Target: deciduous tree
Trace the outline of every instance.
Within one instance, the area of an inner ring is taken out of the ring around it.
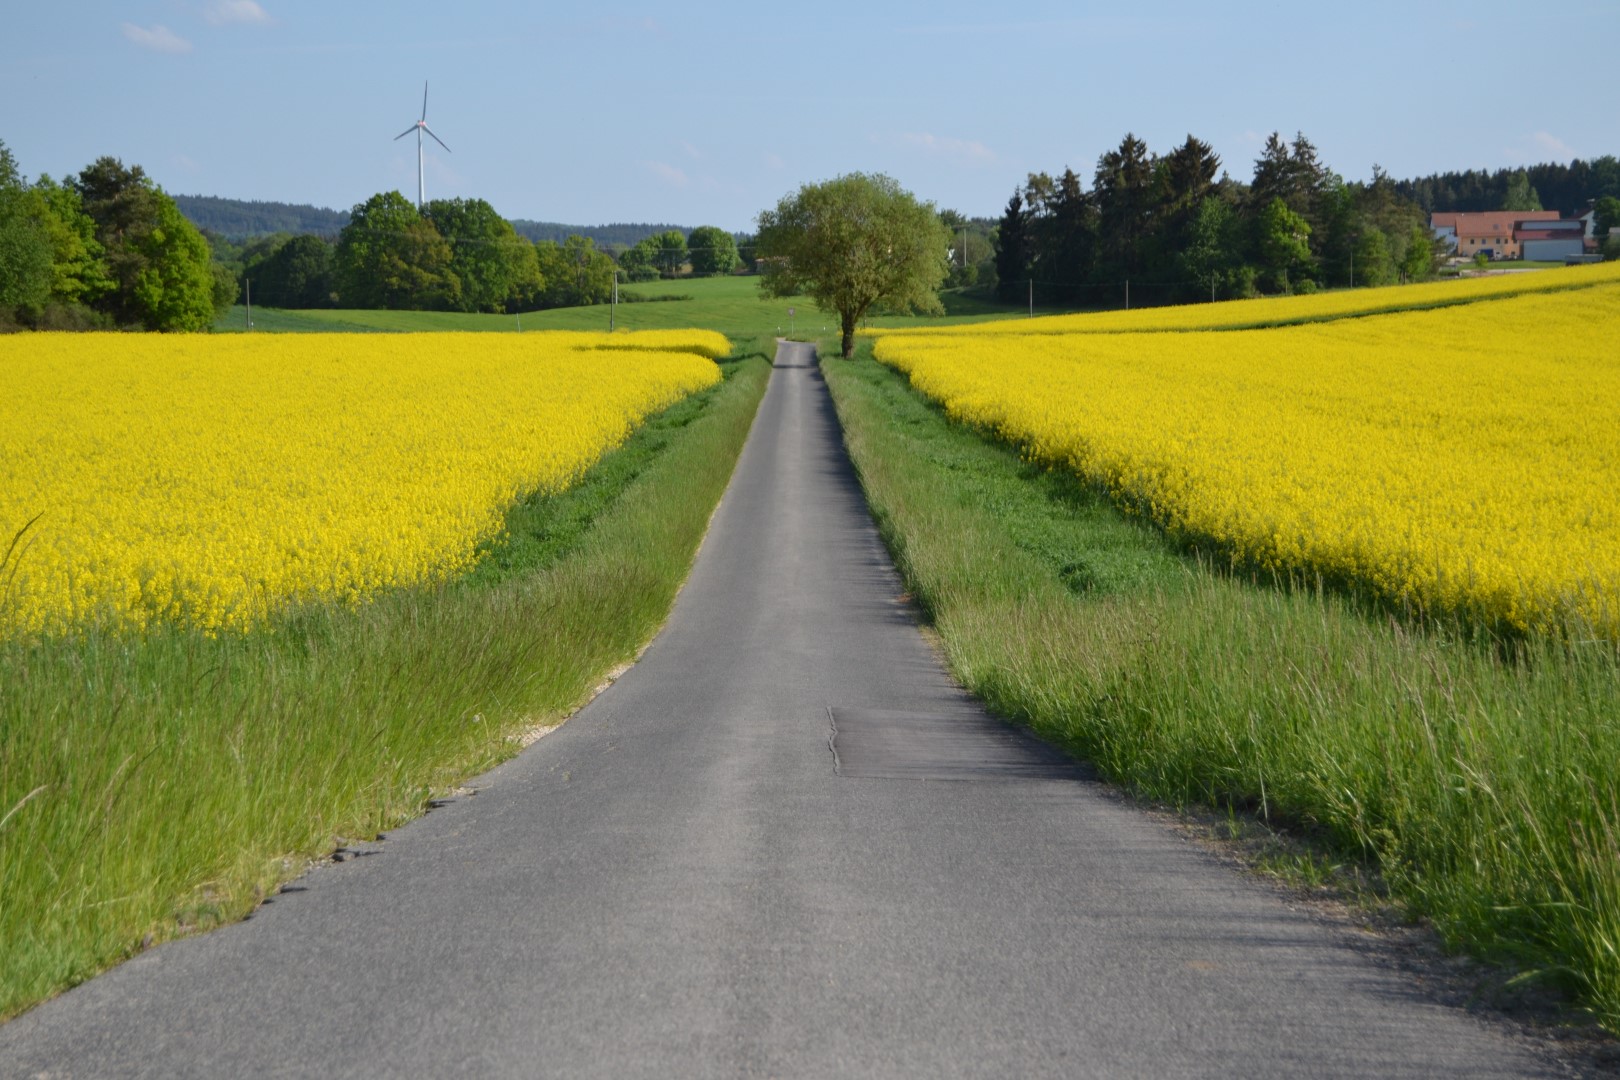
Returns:
[[[418,213],[416,206],[397,191],[378,194],[353,208],[349,224],[341,231],[333,257],[333,273],[341,304],[352,307],[394,309],[453,309],[461,295],[460,281],[453,273],[451,248],[430,220]]]
[[[652,235],[642,242],[649,246],[651,261],[663,277],[670,278],[678,276],[688,257],[686,237],[678,230],[671,229]]]
[[[126,167],[117,158],[103,157],[81,171],[72,184],[82,200],[83,210],[96,225],[96,239],[104,249],[108,274],[114,284],[96,303],[121,325],[140,325],[149,330],[198,331],[209,329],[214,319],[216,286],[210,249],[199,231],[181,213],[174,201],[147,177],[140,166]]]
[[[1310,263],[1310,251],[1308,241],[1311,229],[1303,216],[1291,210],[1280,196],[1275,198],[1262,210],[1259,222],[1259,248],[1264,265],[1284,292],[1290,290],[1292,276],[1298,271],[1306,269]]]
[[[853,355],[855,330],[872,307],[880,302],[899,311],[941,311],[937,291],[946,274],[950,237],[931,203],[920,202],[889,176],[852,173],[818,184],[807,184],[758,216],[760,254],[766,266],[761,288],[765,295],[783,297],[807,293],[824,309],[839,313],[842,356]]]
[[[1609,237],[1616,226],[1620,226],[1620,199],[1613,196],[1606,196],[1596,200],[1594,207],[1594,234],[1601,239]]]
[[[1408,233],[1406,249],[1401,259],[1402,274],[1407,281],[1422,281],[1434,277],[1440,256],[1439,245],[1430,229],[1419,222],[1411,226]]]
[[[695,228],[687,238],[688,256],[694,275],[719,275],[732,273],[739,264],[740,259],[735,239],[728,231],[715,226],[706,225]]]
[[[1201,293],[1206,290],[1213,297],[1226,282],[1241,257],[1238,218],[1230,205],[1217,195],[1206,195],[1200,202],[1188,229],[1186,245],[1181,255],[1183,270],[1191,279],[1199,283]]]
[[[272,255],[258,263],[252,281],[253,301],[265,306],[298,309],[330,307],[333,288],[332,268],[333,260],[333,246],[316,235],[301,235],[291,238],[279,246]]]
[[[1354,245],[1354,271],[1356,284],[1368,286],[1378,286],[1390,284],[1396,276],[1389,237],[1375,225],[1367,225],[1361,231]]]
[[[1519,169],[1509,178],[1507,188],[1503,198],[1501,209],[1509,211],[1533,212],[1544,209],[1538,193],[1532,185],[1526,170]]]
[[[53,259],[50,238],[37,213],[37,204],[24,182],[11,151],[0,141],[0,320],[9,321],[20,313],[38,311],[43,307],[51,292]]]
[[[524,273],[532,264],[525,260],[523,249],[530,246],[530,242],[517,234],[511,225],[484,199],[455,199],[430,200],[425,213],[449,245],[451,253],[450,269],[461,285],[460,293],[453,306],[460,311],[496,313],[506,310],[514,297],[525,290]]]
[[[44,326],[89,325],[95,318],[89,307],[114,287],[103,261],[104,250],[97,240],[95,223],[84,211],[79,192],[69,184],[59,183],[48,176],[41,176],[34,186],[32,193],[39,207],[39,218],[51,242],[53,263],[51,294]]]
[[[547,240],[535,246],[543,288],[539,295],[540,305],[547,307],[582,306],[607,302],[611,296],[616,265],[612,257],[596,248],[593,239],[571,234],[562,246]]]

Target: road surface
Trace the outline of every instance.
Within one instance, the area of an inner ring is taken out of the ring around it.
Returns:
[[[868,516],[810,347],[787,344],[711,531],[667,626],[636,666],[562,728],[470,785],[476,789],[339,864],[314,869],[241,925],[159,947],[0,1028],[0,1076],[351,1076],[1394,1077],[1562,1075],[1546,1058],[1478,1019],[1425,998],[1406,976],[1115,797],[1070,763],[987,717],[947,679],[900,598],[901,586]]]

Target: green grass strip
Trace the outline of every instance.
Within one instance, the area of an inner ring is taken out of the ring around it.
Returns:
[[[513,509],[507,536],[471,577],[439,587],[391,594],[358,608],[319,607],[288,616],[264,631],[218,639],[172,629],[136,639],[0,645],[0,942],[0,1018],[7,1017],[116,963],[149,942],[240,917],[306,863],[350,839],[372,837],[421,813],[430,798],[515,753],[514,734],[564,717],[584,701],[606,672],[632,658],[665,619],[746,437],[770,372],[757,341],[740,342],[723,384],[659,414],[569,492]]]
[[[822,362],[867,499],[910,588],[933,623],[952,672],[991,708],[1096,763],[1106,775],[1153,799],[1253,811],[1341,857],[1372,862],[1398,903],[1432,921],[1447,943],[1564,989],[1614,1032],[1620,1029],[1620,668],[1611,649],[1534,642],[1515,654],[1393,618],[1339,593],[1256,581],[1200,565],[1075,481],[1030,467],[1011,451],[949,421],[863,346],[855,362]]]

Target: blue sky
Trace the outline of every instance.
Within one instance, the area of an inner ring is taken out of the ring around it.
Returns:
[[[427,195],[484,197],[506,216],[584,224],[651,220],[739,229],[797,185],[854,170],[888,173],[922,197],[969,214],[995,215],[1027,173],[1074,167],[1088,183],[1097,158],[1130,130],[1162,153],[1191,133],[1213,144],[1232,175],[1247,179],[1265,133],[1303,131],[1346,179],[1366,179],[1375,161],[1397,176],[1620,153],[1620,91],[1611,0],[1533,5],[1473,2],[1055,4],[829,2],[563,5],[468,0],[462,4],[359,0],[128,0],[124,3],[20,0],[0,41],[0,134],[28,175],[73,173],[104,153],[141,165],[168,191],[348,207],[383,189],[415,194],[415,138],[392,139],[419,117],[423,80],[431,81],[428,122],[454,152],[428,144]]]

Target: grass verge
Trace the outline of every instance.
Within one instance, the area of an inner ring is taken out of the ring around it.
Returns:
[[[0,1018],[8,1017],[159,940],[240,917],[283,881],[348,839],[373,836],[422,812],[433,795],[515,753],[517,732],[568,715],[607,671],[634,656],[667,614],[746,437],[770,371],[754,339],[739,340],[724,383],[658,415],[569,492],[517,506],[508,517],[508,536],[470,577],[439,587],[390,594],[359,608],[319,607],[289,615],[263,631],[224,638],[170,629],[142,638],[0,644],[0,942]]]
[[[1243,578],[1198,564],[1070,476],[1033,468],[1011,451],[949,422],[896,373],[873,362],[864,341],[855,362],[823,361],[849,448],[876,520],[909,586],[931,620],[954,675],[992,708],[1093,761],[1110,777],[1155,800],[1249,810],[1309,837],[1322,851],[1371,863],[1406,910],[1431,920],[1446,943],[1568,992],[1611,1031],[1620,1031],[1620,672],[1612,651],[1535,642],[1517,655],[1388,617],[1335,592]]]

